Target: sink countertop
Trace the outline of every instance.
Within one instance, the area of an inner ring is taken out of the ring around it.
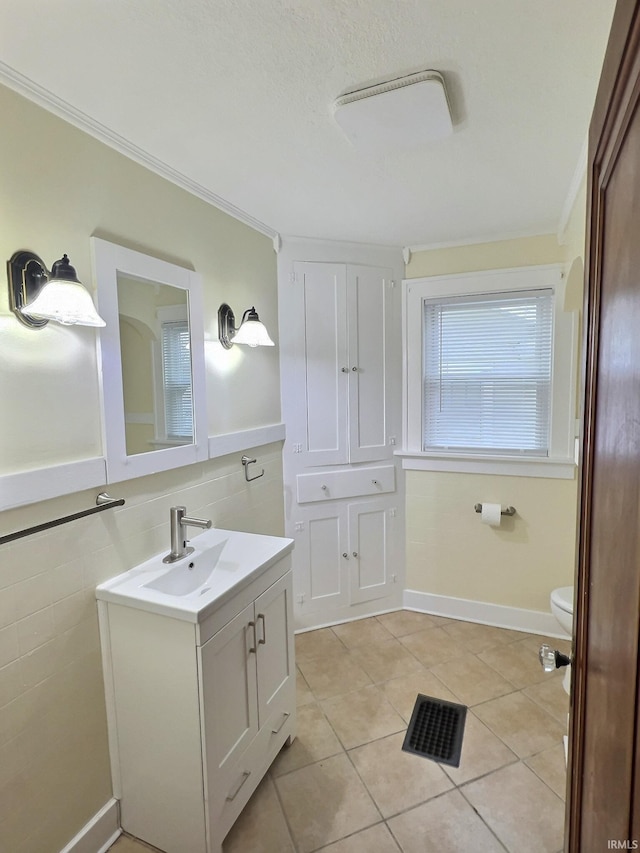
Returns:
[[[163,563],[164,552],[127,571],[100,584],[96,589],[97,599],[169,616],[194,623],[199,623],[230,599],[241,589],[291,551],[295,543],[292,539],[213,528],[189,539],[194,551],[175,563],[169,564]],[[183,592],[168,592],[163,589],[187,590]]]

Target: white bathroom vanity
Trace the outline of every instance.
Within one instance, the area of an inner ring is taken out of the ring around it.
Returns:
[[[290,539],[213,529],[193,538],[194,552],[170,565],[162,562],[163,554],[98,586],[97,592],[105,680],[114,794],[121,802],[121,826],[129,833],[169,853],[220,853],[223,839],[283,745],[295,736],[295,686]]]

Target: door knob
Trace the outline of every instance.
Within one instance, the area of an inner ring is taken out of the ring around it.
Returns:
[[[545,644],[540,647],[538,654],[540,662],[545,672],[551,672],[558,668],[571,664],[571,658]]]

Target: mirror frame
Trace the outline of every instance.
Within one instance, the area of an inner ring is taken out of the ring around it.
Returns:
[[[207,412],[206,407],[203,304],[201,275],[190,270],[93,236],[91,244],[99,310],[106,323],[98,337],[98,360],[101,377],[101,389],[103,440],[108,484],[208,460]],[[173,286],[187,291],[192,363],[192,386],[194,441],[190,444],[152,450],[132,455],[126,453],[125,421],[119,322],[117,281],[118,273],[136,278]]]

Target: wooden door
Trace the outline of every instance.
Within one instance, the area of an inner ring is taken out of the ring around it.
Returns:
[[[347,271],[348,338],[349,364],[349,461],[353,463],[382,460],[391,456],[393,448],[388,445],[388,400],[387,379],[390,369],[391,334],[395,331],[392,327],[390,306],[391,300],[392,270],[372,267],[349,265]]]
[[[640,849],[639,653],[640,589],[640,22],[640,0],[618,0],[590,130],[589,151],[589,202],[587,240],[587,290],[585,298],[584,431],[580,501],[572,705],[570,737],[570,776],[567,805],[566,849],[572,853],[599,853],[609,849]]]

